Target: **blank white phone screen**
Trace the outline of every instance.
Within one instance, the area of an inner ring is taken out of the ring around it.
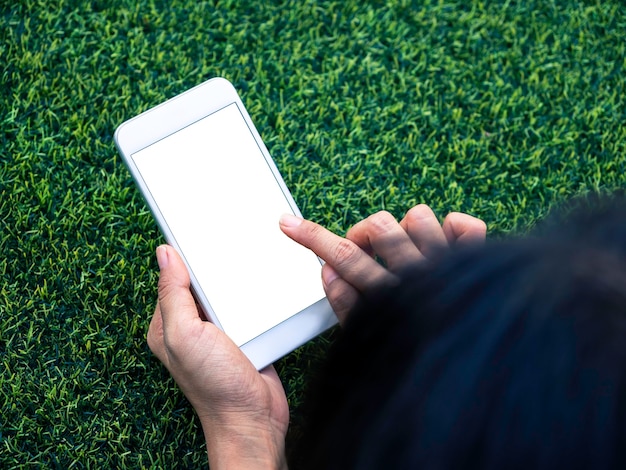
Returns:
[[[281,232],[278,223],[281,214],[293,212],[238,107],[234,103],[131,155],[163,218],[224,330],[239,347],[323,298],[324,294],[320,278],[321,263],[312,252],[294,242]]]

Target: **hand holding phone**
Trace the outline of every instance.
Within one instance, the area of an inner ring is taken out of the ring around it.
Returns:
[[[278,220],[282,213],[301,214],[233,86],[224,79],[216,77],[122,124],[114,134],[117,147],[157,221],[168,243],[178,251],[189,271],[192,291],[206,317],[226,333],[260,370],[336,323],[337,319],[325,298],[320,278],[321,263],[315,254],[286,237],[279,229]]]
[[[289,421],[288,403],[280,380],[274,368],[270,366],[258,372],[236,345],[212,323],[201,320],[189,289],[189,277],[185,265],[172,247],[163,244],[156,251],[160,271],[159,282],[159,300],[150,324],[147,339],[151,350],[167,368],[197,413],[205,436],[210,466],[232,468],[283,468],[285,439]]]

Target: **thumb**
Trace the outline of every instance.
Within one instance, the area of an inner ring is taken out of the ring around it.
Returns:
[[[156,256],[160,271],[158,286],[158,299],[165,329],[177,319],[182,320],[188,317],[197,317],[197,310],[194,299],[190,290],[190,278],[186,267],[177,252],[171,247],[167,245],[160,245],[156,251]]]

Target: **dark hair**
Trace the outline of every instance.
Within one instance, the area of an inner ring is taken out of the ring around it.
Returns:
[[[380,294],[352,313],[314,388],[308,425],[298,453],[305,467],[318,469],[463,468],[626,468],[626,205],[621,197],[581,201],[564,211],[568,217],[553,217],[558,223],[545,224],[530,238],[496,242],[449,255],[434,268],[415,267],[403,274],[400,285]]]

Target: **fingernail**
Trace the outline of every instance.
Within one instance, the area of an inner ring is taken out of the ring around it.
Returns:
[[[303,219],[294,215],[286,213],[281,216],[280,221],[279,220],[280,225],[287,227],[296,227],[300,225],[302,223]]]
[[[160,245],[162,246],[157,247],[156,252],[157,262],[160,270],[161,270],[165,269],[168,265],[169,261],[168,257],[167,248],[165,245]]]
[[[322,273],[322,280],[324,287],[327,287],[340,276],[338,274],[330,265],[326,264],[323,266]]]

